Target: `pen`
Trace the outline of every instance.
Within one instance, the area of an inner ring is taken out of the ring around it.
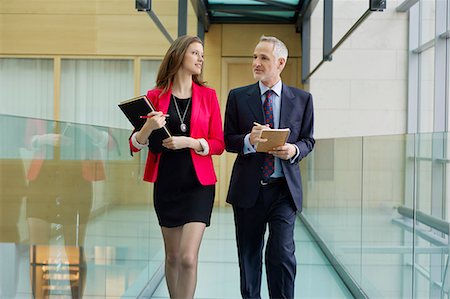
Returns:
[[[258,122],[253,122],[254,125],[259,126],[267,126],[265,125],[259,124]]]
[[[141,119],[147,119],[152,117],[153,116],[143,115],[145,116],[140,116]],[[162,116],[166,117],[169,117],[169,114],[165,114]]]

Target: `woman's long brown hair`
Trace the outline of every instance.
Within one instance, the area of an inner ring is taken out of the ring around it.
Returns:
[[[185,35],[177,38],[172,44],[168,50],[159,68],[159,69],[156,81],[156,87],[163,90],[162,91],[161,95],[167,92],[172,85],[176,74],[180,68],[182,64],[185,54],[189,46],[193,43],[197,42],[203,45],[202,41],[197,36],[191,36]],[[192,80],[197,84],[203,86],[205,83],[202,77],[202,72],[198,75],[193,75]]]

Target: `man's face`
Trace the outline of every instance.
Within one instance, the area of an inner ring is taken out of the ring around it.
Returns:
[[[273,53],[274,45],[268,42],[260,42],[256,47],[254,51],[252,67],[253,71],[253,75],[255,79],[260,81],[267,85],[266,82],[275,84],[280,78],[280,74],[283,68],[284,64],[280,59],[276,59]]]

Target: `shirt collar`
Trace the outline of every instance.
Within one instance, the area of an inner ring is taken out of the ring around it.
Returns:
[[[270,88],[266,86],[260,81],[259,82],[258,81],[261,94],[262,96],[267,90],[271,89],[279,98],[281,94],[282,85],[282,81],[280,80],[271,88]]]

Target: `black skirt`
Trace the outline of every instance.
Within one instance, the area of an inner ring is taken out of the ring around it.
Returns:
[[[193,164],[190,149],[184,149],[180,150],[164,150],[161,154],[157,179],[154,185],[154,205],[160,226],[167,227],[175,227],[183,225],[190,222],[201,222],[209,226],[214,201],[215,191],[215,185],[201,185],[197,177]],[[177,112],[174,106],[174,99],[172,97],[168,112],[170,116],[168,120],[168,127],[173,136],[189,135],[189,130],[183,133],[180,129],[181,122],[178,118]],[[178,100],[180,105],[180,110],[184,111],[186,100]],[[190,120],[190,105],[187,107],[186,120]],[[188,122],[186,121],[188,128],[190,127]]]

